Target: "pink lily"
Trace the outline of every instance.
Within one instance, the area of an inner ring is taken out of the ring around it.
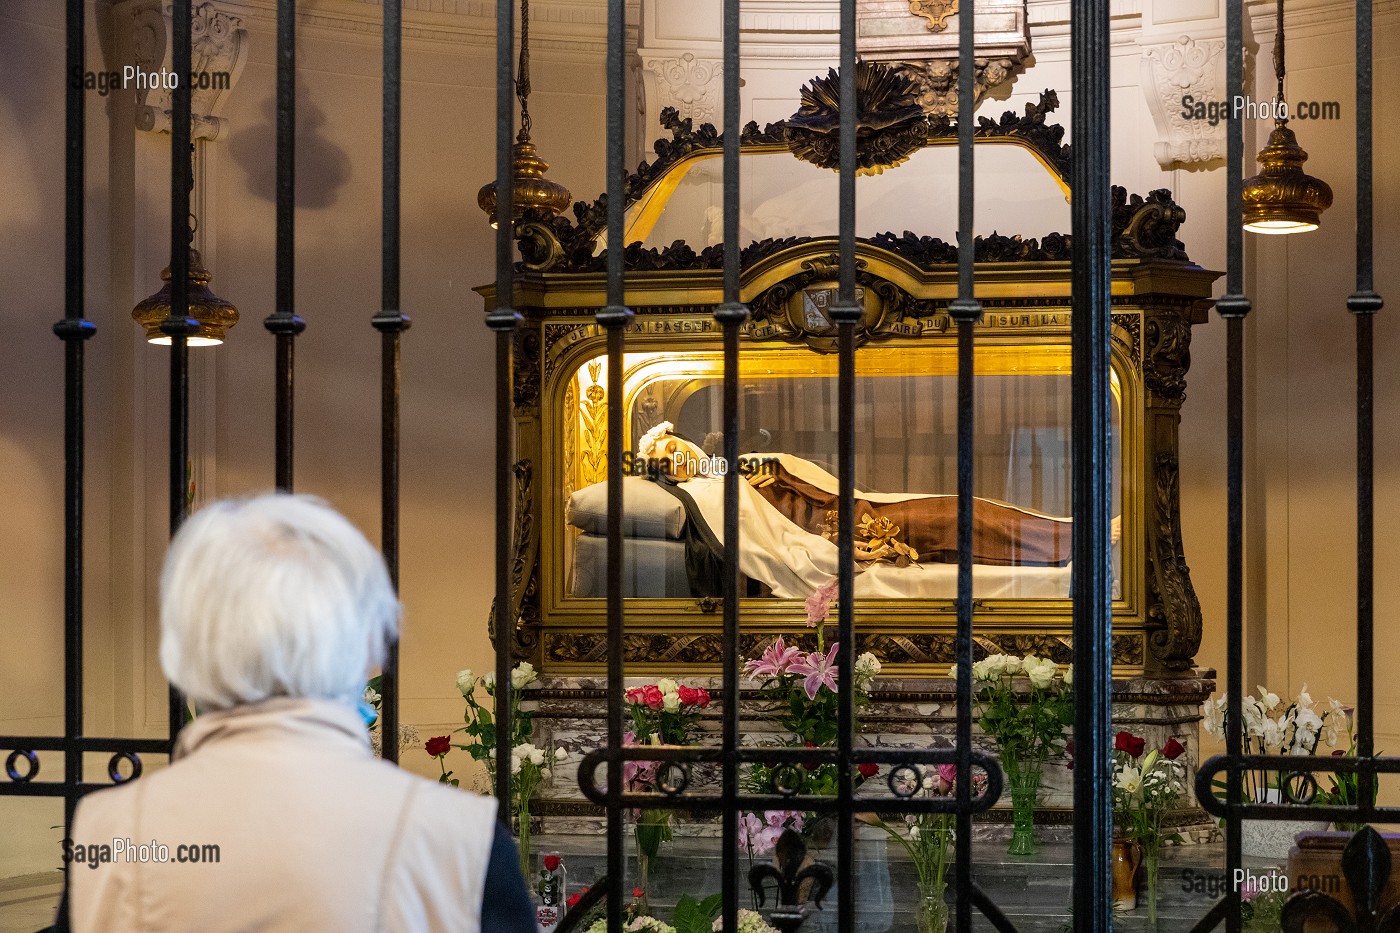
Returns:
[[[783,638],[779,636],[775,641],[764,653],[759,660],[745,661],[744,668],[745,673],[750,679],[761,680],[793,672],[793,665],[797,663],[803,654],[799,648],[786,646]]]
[[[812,629],[828,618],[833,603],[837,598],[839,582],[838,577],[833,577],[821,585],[806,600],[807,626]]]
[[[824,658],[819,652],[813,652],[789,666],[789,672],[804,677],[803,686],[810,700],[814,700],[821,686],[826,685],[834,694],[837,690],[837,668],[835,661],[838,645],[833,642]]]

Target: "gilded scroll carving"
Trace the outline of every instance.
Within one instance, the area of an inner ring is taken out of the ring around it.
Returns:
[[[722,635],[665,632],[645,633],[627,632],[623,638],[624,657],[628,663],[670,663],[712,665],[722,656]],[[932,633],[898,634],[858,635],[857,652],[872,652],[882,663],[947,665],[956,661],[956,640],[953,635]],[[1072,644],[1068,636],[1025,634],[978,635],[974,645],[974,659],[997,653],[1019,654],[1034,653],[1062,663],[1072,662]],[[543,643],[546,662],[595,664],[608,660],[607,635],[602,632],[562,632],[547,634]],[[1140,666],[1143,662],[1143,640],[1139,634],[1114,635],[1112,654],[1115,665]],[[740,655],[756,656],[770,643],[773,635],[750,633],[741,638]],[[788,643],[804,650],[815,650],[815,637],[806,632],[786,633]]]
[[[947,20],[958,11],[958,0],[909,0],[909,7],[912,14],[925,18],[928,22],[928,28],[930,32],[940,32],[947,28]]]
[[[1144,354],[1144,376],[1148,389],[1160,399],[1179,405],[1185,400],[1186,376],[1190,363],[1191,324],[1181,316],[1154,316],[1147,321]]]
[[[599,383],[602,365],[598,360],[587,364],[590,383],[584,390],[578,411],[581,427],[580,480],[581,487],[606,480],[608,436],[608,423],[606,389]]]
[[[517,411],[536,407],[539,403],[541,350],[539,334],[533,330],[518,330],[515,338],[514,375],[514,389],[513,394],[514,404]]]
[[[514,525],[512,539],[510,573],[513,608],[512,618],[513,650],[517,660],[531,657],[538,647],[540,614],[538,596],[538,537],[535,533],[533,499],[533,463],[528,459],[515,461],[512,467],[515,489],[513,505]],[[495,639],[498,608],[493,600],[488,620],[488,633]]]
[[[1194,657],[1200,646],[1202,631],[1201,608],[1193,587],[1184,554],[1180,522],[1179,466],[1175,452],[1163,451],[1157,454],[1154,463],[1155,484],[1152,505],[1149,565],[1148,643],[1154,661],[1167,671],[1184,672],[1191,670]]]

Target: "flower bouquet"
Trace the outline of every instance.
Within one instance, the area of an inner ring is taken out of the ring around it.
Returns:
[[[521,864],[525,877],[530,879],[530,803],[541,785],[550,778],[555,767],[569,758],[564,748],[538,748],[530,741],[533,729],[533,714],[521,708],[520,691],[538,679],[532,665],[524,661],[512,671],[511,724],[512,815],[517,823]],[[482,763],[490,780],[495,778],[497,728],[491,709],[477,700],[477,690],[482,689],[489,698],[495,695],[495,674],[479,676],[467,669],[457,673],[456,684],[466,703],[463,726],[451,734],[466,733],[465,741],[454,744],[447,735],[430,739],[428,745],[429,754],[438,759],[442,770],[439,781],[458,787],[459,781],[445,766],[445,756],[452,747],[468,752],[472,759]]]
[[[1347,733],[1349,718],[1343,703],[1331,698],[1320,711],[1304,684],[1296,698],[1287,703],[1278,695],[1259,685],[1258,696],[1242,696],[1242,727],[1245,755],[1314,756],[1320,744],[1335,747],[1340,736]],[[1310,776],[1281,769],[1256,768],[1242,772],[1244,800],[1257,803],[1294,803],[1301,806],[1314,802],[1316,786]],[[1325,828],[1325,821],[1275,821],[1246,821],[1243,828],[1244,854],[1266,857],[1285,857],[1297,832]],[[1204,730],[1222,742],[1227,738],[1228,698],[1223,696],[1205,701],[1203,721]],[[1229,790],[1225,778],[1217,778],[1212,784],[1217,795],[1223,798]]]
[[[687,745],[695,743],[701,711],[709,706],[711,699],[706,689],[686,686],[669,679],[662,679],[655,683],[627,690],[624,697],[633,727],[624,735],[624,742],[629,745]],[[638,854],[638,879],[643,911],[647,908],[650,869],[659,854],[661,844],[672,839],[672,811],[664,809],[643,810],[637,812],[634,830]],[[654,792],[673,781],[669,775],[671,767],[657,762],[624,761],[623,774],[628,790]]]
[[[1112,765],[1112,798],[1116,836],[1139,846],[1146,875],[1148,922],[1150,929],[1155,929],[1157,918],[1157,884],[1159,859],[1162,847],[1166,842],[1181,842],[1181,836],[1164,828],[1164,818],[1178,803],[1186,791],[1187,767],[1181,759],[1185,749],[1175,738],[1169,738],[1162,748],[1146,752],[1146,740],[1125,731],[1116,734]]]
[[[837,664],[838,643],[825,644],[825,625],[836,596],[837,582],[835,577],[817,589],[807,601],[807,624],[816,630],[816,650],[809,652],[788,644],[781,635],[757,658],[744,662],[744,674],[759,687],[758,694],[766,704],[765,716],[785,733],[784,745],[814,748],[832,747],[838,736],[841,679]],[[801,764],[757,764],[747,771],[745,780],[752,792],[831,796],[837,793],[840,773],[836,764],[815,760]],[[882,667],[873,654],[866,652],[856,658],[851,683],[857,710],[868,704],[871,685]],[[806,820],[789,814],[782,817],[793,828],[804,831],[817,849],[829,842],[831,819]],[[857,787],[879,771],[875,764],[861,764],[854,782]],[[773,830],[777,812],[761,816],[748,814],[758,823]],[[758,854],[772,846],[747,846],[752,854]],[[780,829],[771,834],[773,842],[782,833]]]
[[[919,897],[916,918],[918,933],[945,933],[949,917],[946,899],[946,872],[954,852],[955,830],[955,815],[951,813],[911,813],[893,825],[876,816],[873,821],[906,850],[917,873]],[[896,787],[896,793],[909,796],[920,793],[930,797],[950,797],[956,793],[957,766],[952,764],[941,764],[922,777],[922,787]],[[975,773],[973,779],[975,796],[981,792],[979,785],[985,783],[985,776]]]
[[[1013,805],[1013,832],[1009,849],[1011,855],[1030,855],[1035,853],[1034,808],[1045,761],[1065,748],[1066,732],[1073,723],[1072,667],[1061,673],[1057,663],[1031,654],[1021,657],[998,654],[972,664],[972,672],[978,705],[978,721],[984,733],[996,741],[1007,777]],[[1022,676],[1029,689],[1019,689],[1017,683]],[[958,675],[954,666],[952,676]]]

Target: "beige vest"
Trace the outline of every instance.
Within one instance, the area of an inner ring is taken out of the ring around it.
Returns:
[[[358,711],[333,702],[280,699],[200,716],[181,732],[171,765],[124,786],[91,794],[80,802],[73,831],[74,848],[102,856],[100,846],[110,846],[112,862],[69,863],[71,923],[74,931],[165,933],[436,931],[477,933],[496,816],[496,801],[421,779],[373,757]],[[139,845],[164,847],[168,862],[157,862],[158,848],[143,862]]]

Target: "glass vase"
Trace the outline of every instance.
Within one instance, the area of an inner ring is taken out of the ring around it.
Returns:
[[[1013,855],[1024,856],[1034,855],[1038,850],[1035,834],[1034,821],[1035,806],[1040,783],[1041,771],[1039,764],[1027,766],[1023,764],[1011,769],[1008,773],[1013,812],[1013,828],[1008,852]]]
[[[531,867],[531,833],[530,816],[528,800],[520,805],[518,816],[518,845],[522,875],[527,880],[532,878]]]
[[[940,883],[926,888],[921,888],[916,919],[918,933],[946,933],[950,915],[949,908],[945,899],[945,884]]]
[[[1157,902],[1160,843],[1144,847],[1142,862],[1145,876],[1148,930],[1154,933],[1158,928]]]

